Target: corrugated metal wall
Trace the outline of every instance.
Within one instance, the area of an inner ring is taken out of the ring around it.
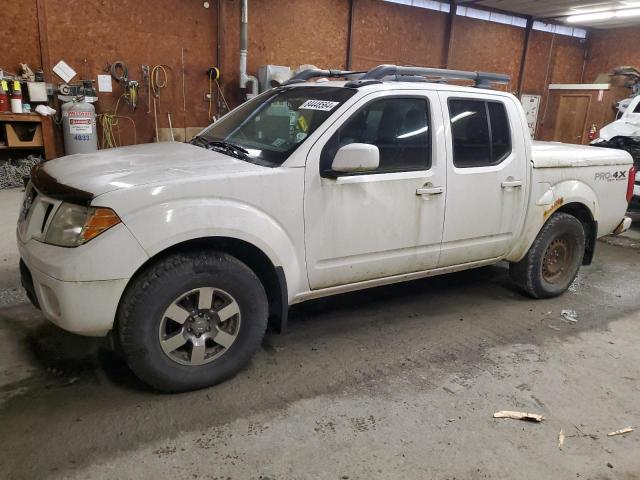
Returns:
[[[15,71],[18,61],[28,62],[33,69],[65,59],[82,76],[96,77],[110,61],[123,60],[129,65],[131,78],[141,80],[140,64],[165,64],[169,66],[169,86],[163,91],[158,116],[161,128],[167,126],[166,112],[171,112],[176,126],[206,125],[208,104],[203,97],[209,88],[206,70],[209,65],[221,65],[224,92],[233,107],[239,102],[238,65],[240,0],[211,0],[207,10],[201,0],[85,0],[77,4],[62,0],[24,0],[3,4],[4,13],[0,18],[0,31],[4,32],[0,66]],[[296,66],[306,63],[328,68],[345,68],[347,60],[349,0],[251,0],[249,16],[249,72],[256,75],[258,66],[269,63]],[[363,69],[385,62],[429,66],[445,66],[447,15],[440,12],[371,0],[355,0],[352,33],[352,68]],[[524,45],[525,29],[463,17],[455,17],[449,67],[509,73],[513,80],[508,90],[516,91]],[[579,82],[583,72],[583,60],[586,44],[578,39],[533,31],[531,37],[523,92],[543,94],[549,82]],[[119,112],[130,116],[136,121],[139,142],[152,141],[154,131],[153,116],[147,113],[146,92],[141,91],[142,102],[134,114],[126,105]],[[111,111],[122,90],[114,83],[114,94],[100,94],[99,111]],[[184,112],[181,84],[181,51],[185,49],[186,108]],[[123,130],[123,144],[133,143],[133,135]],[[218,7],[221,12],[221,29],[218,33]],[[221,58],[217,58],[219,36]]]

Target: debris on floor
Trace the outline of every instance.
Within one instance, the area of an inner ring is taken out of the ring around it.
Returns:
[[[577,314],[575,310],[570,310],[566,309],[561,311],[561,316],[563,319],[572,323],[577,323]]]
[[[627,427],[622,429],[608,433],[607,436],[612,436],[621,435],[632,432],[635,430],[631,427]]]
[[[573,435],[568,435],[567,438],[572,437],[582,437],[589,438],[593,440],[598,440],[598,436],[594,434],[585,432],[576,424],[574,424],[575,429],[579,432],[579,434]]]
[[[545,419],[543,416],[538,414],[532,413],[512,411],[500,411],[493,414],[493,418],[508,418],[512,419],[528,421],[536,422],[540,422]]]
[[[30,155],[25,158],[17,159],[10,159],[6,162],[0,162],[0,190],[10,188],[23,187],[23,177],[30,174],[31,168],[38,163],[42,162],[43,158],[38,155]]]
[[[562,428],[559,432],[558,437],[558,448],[561,449],[563,447],[565,439],[565,435],[563,430]]]

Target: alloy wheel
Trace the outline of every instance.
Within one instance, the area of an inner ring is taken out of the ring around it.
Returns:
[[[159,339],[162,350],[172,360],[183,365],[195,366],[207,364],[223,355],[233,344],[237,338],[241,323],[241,315],[238,303],[230,294],[220,289],[209,287],[201,287],[185,293],[180,296],[171,303],[164,313],[159,328]]]

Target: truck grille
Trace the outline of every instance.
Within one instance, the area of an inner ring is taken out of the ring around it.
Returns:
[[[33,238],[38,239],[44,236],[45,230],[50,217],[56,206],[60,202],[49,199],[39,194],[32,184],[29,184],[26,190],[18,222],[18,234],[20,239],[25,242]]]
[[[37,196],[37,192],[31,185],[27,185],[23,201],[21,208],[20,216],[20,220],[24,220],[28,215],[32,207]]]

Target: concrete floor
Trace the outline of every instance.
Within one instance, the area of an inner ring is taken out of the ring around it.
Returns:
[[[503,265],[306,303],[293,309],[289,334],[268,336],[253,362],[234,379],[214,388],[181,395],[161,395],[148,391],[100,341],[69,335],[47,323],[17,289],[17,256],[13,242],[13,226],[18,209],[19,192],[0,192],[0,438],[3,444],[0,466],[3,478],[123,479],[127,478],[226,479],[570,479],[640,479],[640,241],[627,237],[600,242],[594,265],[584,268],[571,290],[557,300],[533,301],[513,290]],[[491,418],[494,412],[502,409],[531,411],[546,416],[542,424]],[[577,310],[577,324],[562,321],[560,311],[567,308]],[[609,438],[607,432],[634,425],[636,432]],[[558,447],[559,430],[567,435],[563,448]]]

